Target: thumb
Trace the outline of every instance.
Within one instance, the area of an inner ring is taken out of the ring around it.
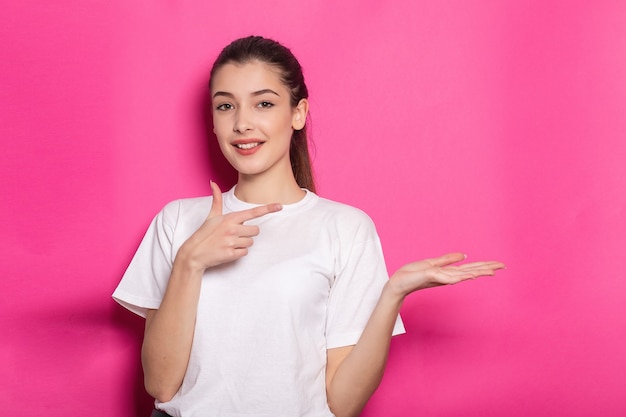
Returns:
[[[426,260],[432,265],[437,267],[441,267],[453,264],[462,261],[467,258],[464,253],[456,252],[454,253],[449,253],[444,255],[437,258],[430,259]]]
[[[210,180],[210,184],[212,191],[213,198],[210,212],[207,218],[210,218],[222,215],[222,194],[220,189],[218,185],[214,182]]]

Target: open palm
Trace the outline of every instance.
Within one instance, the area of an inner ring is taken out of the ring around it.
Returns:
[[[453,265],[463,260],[467,257],[461,253],[450,253],[437,258],[427,259],[407,264],[402,267],[395,272],[390,279],[390,282],[396,290],[405,296],[415,291],[427,288],[438,286],[455,284],[462,281],[476,278],[482,276],[489,276],[494,275],[497,270],[505,267],[503,263],[496,261],[485,261],[468,263],[457,265]]]

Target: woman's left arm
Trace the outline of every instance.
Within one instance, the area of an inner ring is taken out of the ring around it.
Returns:
[[[394,325],[405,297],[412,292],[430,287],[453,284],[469,279],[473,279],[481,276],[494,275],[496,270],[504,268],[503,264],[496,261],[476,262],[459,265],[452,265],[465,259],[465,255],[457,252],[439,257],[407,264],[394,273],[386,284],[361,336],[356,345],[331,349],[327,350],[326,387],[329,407],[336,417],[357,417],[380,383],[384,372]]]

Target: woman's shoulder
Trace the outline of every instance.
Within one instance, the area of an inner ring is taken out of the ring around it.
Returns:
[[[196,218],[205,219],[210,210],[212,202],[212,196],[201,196],[199,197],[183,198],[174,200],[167,203],[162,209],[159,214],[167,223],[177,223],[182,219],[186,219],[190,220]]]
[[[335,200],[333,200],[323,197],[318,197],[319,200],[318,203],[322,208],[331,212],[342,214],[349,214],[361,216],[367,216],[367,214],[361,209],[355,206]]]
[[[162,211],[177,211],[182,210],[186,211],[204,209],[208,205],[209,210],[212,202],[212,196],[200,196],[198,197],[193,197],[176,199],[169,202],[163,207]]]
[[[358,228],[362,227],[373,228],[374,224],[369,215],[363,210],[357,207],[341,202],[325,198],[319,197],[317,208],[327,219],[332,221],[338,225],[347,228]]]

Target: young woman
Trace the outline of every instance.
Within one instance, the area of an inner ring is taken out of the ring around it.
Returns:
[[[211,72],[210,89],[214,130],[224,156],[239,173],[236,186],[224,193],[211,181],[212,196],[171,202],[155,217],[114,295],[117,302],[146,318],[142,357],[146,390],[156,399],[154,416],[305,417],[357,416],[382,380],[391,336],[404,331],[398,313],[405,297],[416,290],[488,275],[503,267],[500,262],[478,262],[455,266],[465,255],[457,253],[405,265],[388,279],[378,236],[370,219],[360,210],[316,196],[308,156],[306,129],[308,94],[300,65],[288,49],[274,41],[256,36],[235,40],[220,53]]]

